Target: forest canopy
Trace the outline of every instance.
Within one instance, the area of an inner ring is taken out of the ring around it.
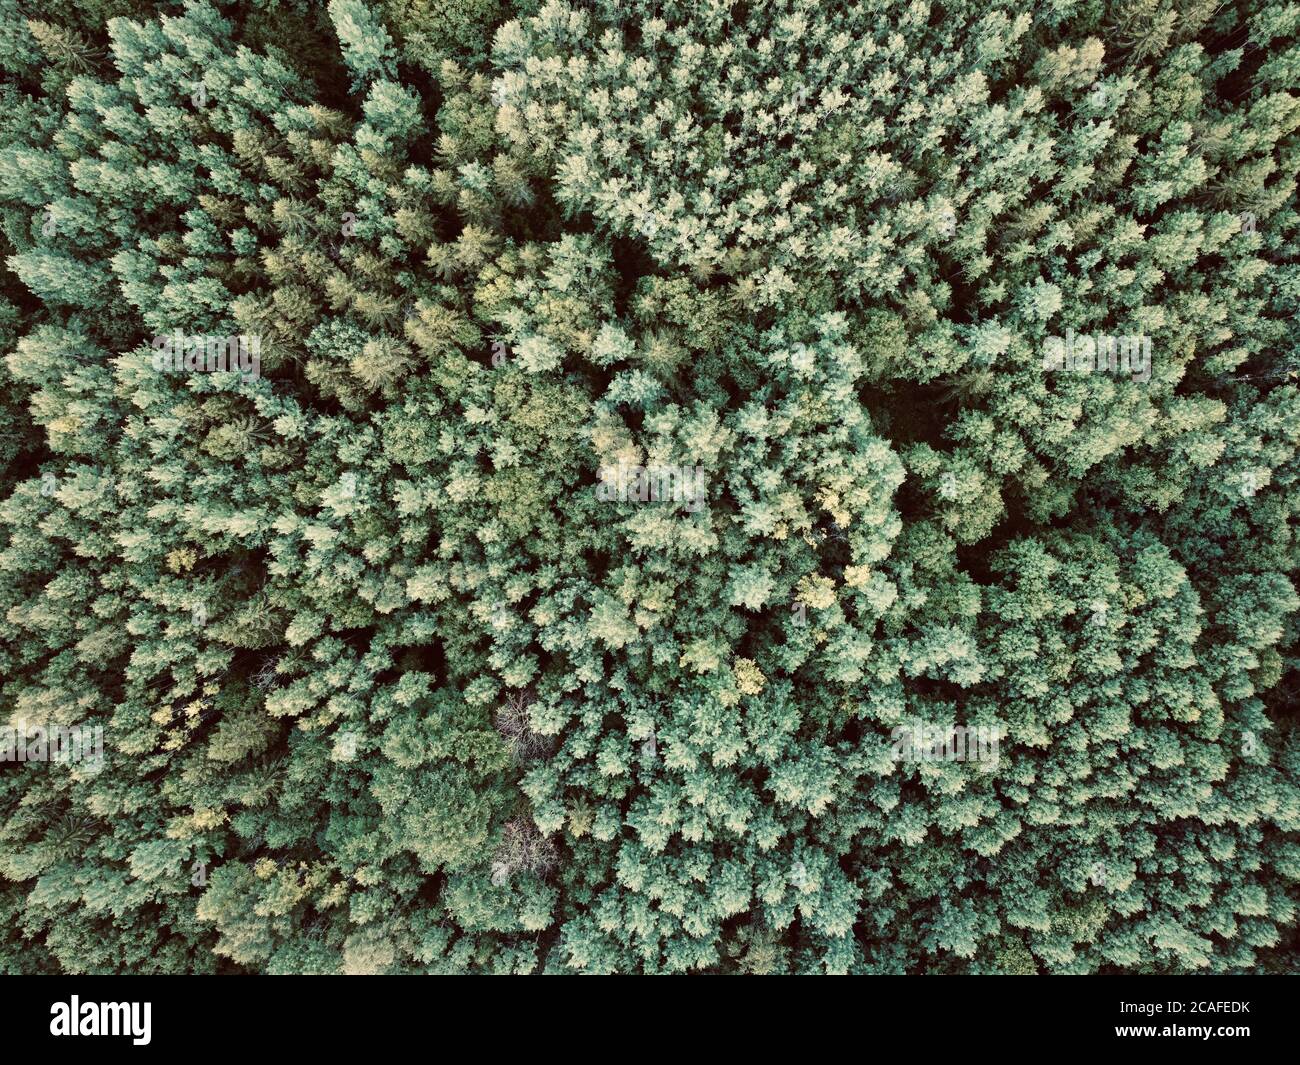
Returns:
[[[1300,494],[1300,4],[1292,0],[847,0],[265,0],[0,2],[0,973],[577,973],[920,974],[1275,973],[1300,971],[1300,603],[1296,536]]]

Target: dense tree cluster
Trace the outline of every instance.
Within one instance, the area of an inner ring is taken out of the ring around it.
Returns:
[[[1300,4],[1290,0],[1047,0],[1018,8],[987,0],[328,0],[77,0],[58,8],[0,0],[0,725],[102,728],[103,760],[0,761],[0,972],[1239,973],[1295,970],[1300,902],[1300,458]],[[1054,342],[1141,336],[1150,374],[1052,369],[1043,358]],[[155,360],[171,335],[256,343],[256,372]],[[998,736],[978,757],[897,758],[896,733]],[[635,470],[639,488],[612,500],[597,489],[607,469]],[[700,499],[646,489],[698,470]]]

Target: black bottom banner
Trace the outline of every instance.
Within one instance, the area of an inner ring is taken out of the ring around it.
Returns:
[[[727,1031],[728,1044],[748,1042],[735,1020],[755,1017],[755,1038],[784,1017],[783,1029],[802,1040],[823,1034],[842,1042],[846,1020],[866,1036],[923,1032],[927,1043],[949,1030],[966,1046],[1031,1051],[1127,1048],[1140,1052],[1199,1049],[1197,1057],[1280,1051],[1290,1046],[1296,1012],[1295,987],[1282,977],[1091,977],[1087,978],[881,977],[825,988],[778,986],[776,981],[687,990],[680,980],[636,988],[606,980],[583,987],[584,1012],[616,1027],[627,1022],[632,1000],[651,1008],[657,1027],[680,1018],[696,1033]],[[404,1050],[416,1028],[459,1006],[456,988],[415,978],[207,977],[57,977],[11,977],[4,980],[3,1045],[20,1050],[69,1048],[80,1054],[114,1045],[119,1052],[277,1050]],[[499,1012],[492,1041],[498,1054],[514,1037],[524,1044],[537,1039],[541,1023],[556,1018],[551,996],[520,984],[470,987],[463,980],[459,987],[474,998],[474,1015]],[[744,997],[743,1011],[728,1002],[732,995]]]

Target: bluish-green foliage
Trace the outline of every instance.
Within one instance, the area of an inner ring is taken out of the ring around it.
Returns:
[[[1296,970],[1300,895],[1299,327],[1300,5],[1282,0],[1054,0],[1044,3],[763,0],[77,2],[55,12],[0,1],[0,727],[102,728],[103,760],[0,762],[0,972],[1238,973]],[[238,368],[158,362],[170,338],[245,338]],[[1053,366],[1053,342],[1121,338],[1128,363]],[[994,738],[969,758],[897,740],[936,729]]]

